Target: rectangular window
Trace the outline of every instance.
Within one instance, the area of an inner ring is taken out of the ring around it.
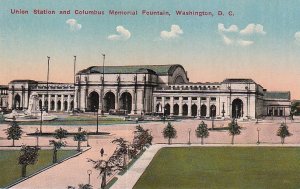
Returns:
[[[163,98],[161,97],[157,97],[157,100],[161,100]]]
[[[188,97],[183,97],[183,100],[188,100]]]
[[[170,100],[170,97],[166,97],[166,100]]]
[[[197,97],[192,97],[192,100],[197,100]]]
[[[201,97],[201,100],[206,100],[206,97]]]
[[[210,100],[212,101],[216,101],[216,97],[211,97]]]
[[[179,97],[174,97],[174,100],[179,100]]]

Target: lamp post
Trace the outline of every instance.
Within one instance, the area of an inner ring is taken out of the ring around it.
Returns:
[[[225,113],[224,104],[226,102],[222,102],[222,117],[225,117]]]
[[[257,127],[257,145],[261,144],[260,143],[260,140],[259,135],[260,129],[261,128]]]
[[[40,134],[42,134],[42,130],[43,120],[43,107],[41,107],[40,110],[41,111],[40,118],[40,131],[39,129]]]
[[[46,108],[46,112],[48,112],[49,100],[49,68],[50,58],[51,57],[47,56],[48,61],[47,64],[47,81],[46,86],[47,84],[47,90],[46,94],[48,95],[46,95],[47,99],[47,104],[45,108]]]
[[[40,132],[38,128],[37,127],[35,132],[36,138],[36,146],[39,147],[39,138]]]
[[[87,147],[90,147],[89,142],[89,134],[88,136],[89,130],[87,130],[86,133],[87,143]]]
[[[98,116],[98,108],[95,107],[96,111],[97,116],[96,114],[97,125],[95,126],[97,126],[96,133],[97,135],[99,133],[98,126],[98,121],[99,123]]]
[[[191,133],[191,128],[189,128],[188,133],[188,145],[191,145],[190,135]]]
[[[92,174],[92,170],[88,169],[90,170],[87,170],[88,178],[88,183],[90,186],[90,175]]]
[[[103,58],[102,73],[102,83],[101,98],[101,102],[102,100],[101,105],[101,115],[105,114],[104,113],[104,104],[103,106],[104,100],[104,80],[105,82],[104,78],[104,74],[105,68],[104,70],[105,62],[105,54],[101,53]]]
[[[74,98],[73,102],[74,102],[78,99],[75,99],[76,94],[76,90],[75,86],[76,82],[76,56],[74,56],[74,71],[73,69],[74,73]],[[74,112],[75,108],[75,105],[74,107],[75,103],[73,103],[73,111],[72,109],[74,115],[75,110]],[[76,108],[77,110],[77,107]]]

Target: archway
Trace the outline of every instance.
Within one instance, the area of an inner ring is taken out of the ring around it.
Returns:
[[[232,118],[238,118],[243,117],[243,103],[241,99],[234,99],[232,102]]]
[[[74,110],[74,101],[72,100],[70,104],[70,110]]]
[[[68,109],[68,105],[67,101],[64,101],[64,111],[67,111]]]
[[[61,103],[60,99],[57,103],[57,110],[60,111],[61,111]]]
[[[99,94],[96,92],[94,91],[90,93],[88,97],[87,104],[87,111],[91,111],[93,112],[97,109],[99,109]]]
[[[44,107],[46,110],[47,112],[48,110],[48,100],[45,100],[44,103]]]
[[[210,117],[216,117],[216,106],[215,105],[211,105],[210,108]]]
[[[197,117],[197,105],[195,104],[194,103],[191,107],[191,115],[195,117],[196,115]]]
[[[185,103],[182,107],[182,114],[183,116],[187,116],[188,114],[188,105],[186,104]]]
[[[169,114],[170,116],[170,105],[167,103],[165,106],[164,110],[164,114],[168,116]]]
[[[54,110],[55,102],[52,100],[50,104],[50,110],[53,111]]]
[[[173,115],[179,115],[179,105],[178,104],[174,104],[173,109]]]
[[[200,114],[201,117],[206,117],[207,111],[207,106],[203,104],[201,107]]]
[[[109,112],[110,109],[115,109],[115,96],[113,92],[107,92],[104,97],[104,110],[105,112]]]
[[[130,93],[129,92],[125,92],[121,95],[120,100],[120,108],[127,111],[126,112],[126,113],[130,114],[132,110],[132,97]]]
[[[21,98],[19,94],[16,94],[15,98],[14,99],[14,109],[20,109],[20,104]]]

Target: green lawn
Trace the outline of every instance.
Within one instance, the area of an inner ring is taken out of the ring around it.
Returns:
[[[0,150],[0,188],[2,188],[8,185],[21,178],[21,167],[18,163],[18,159],[20,152],[19,150]],[[39,157],[37,163],[34,165],[29,165],[27,168],[27,175],[29,175],[39,170],[52,164],[52,155],[53,151],[51,150],[43,150],[39,151]],[[65,159],[65,158],[70,156],[76,154],[76,151],[72,150],[59,150],[58,153],[58,157],[59,161]]]
[[[280,189],[284,188],[295,189],[300,188],[300,148],[288,147],[199,147],[192,147],[188,148],[165,148],[160,150],[154,158],[133,189],[200,189],[204,188],[223,189],[267,189],[265,188]]]

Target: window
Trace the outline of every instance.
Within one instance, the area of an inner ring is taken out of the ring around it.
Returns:
[[[161,97],[157,97],[157,100],[161,100],[163,98]]]
[[[166,100],[170,100],[170,97],[166,97]]]
[[[188,97],[183,97],[183,100],[188,100]]]
[[[192,100],[197,100],[197,97],[192,97]]]
[[[210,100],[212,101],[216,101],[216,97],[211,97]]]
[[[174,100],[179,100],[179,97],[174,97]]]
[[[206,97],[201,97],[201,100],[206,100]]]

